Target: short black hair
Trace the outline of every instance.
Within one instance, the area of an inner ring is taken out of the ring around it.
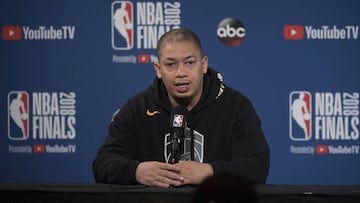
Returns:
[[[167,32],[163,35],[160,38],[157,43],[157,55],[159,58],[161,50],[161,49],[164,44],[168,42],[193,42],[196,48],[197,47],[199,50],[201,55],[203,54],[201,42],[199,38],[195,33],[190,30],[182,28],[176,28]]]

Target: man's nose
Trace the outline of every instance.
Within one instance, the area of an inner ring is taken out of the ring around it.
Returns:
[[[176,76],[181,76],[179,77],[186,75],[186,67],[184,66],[185,65],[180,63],[177,68],[177,71]]]

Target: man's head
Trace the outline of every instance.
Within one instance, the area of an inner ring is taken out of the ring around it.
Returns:
[[[201,44],[199,39],[192,31],[184,29],[173,29],[162,36],[159,40],[157,46],[158,62],[154,64],[155,70],[158,78],[162,80],[168,93],[169,99],[173,106],[184,105],[190,109],[196,105],[200,99],[202,93],[203,83],[203,75],[207,72],[208,64],[208,57],[203,56]]]

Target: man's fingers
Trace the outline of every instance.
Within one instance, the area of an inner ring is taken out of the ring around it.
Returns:
[[[167,188],[171,186],[178,186],[183,185],[184,178],[180,173],[180,168],[177,166],[171,164],[156,162],[144,162],[140,164],[139,165],[137,169],[136,177],[139,183],[141,183],[145,185],[154,186],[165,188]]]
[[[179,173],[168,170],[162,170],[160,175],[163,177],[168,179],[182,182],[184,179]]]
[[[176,165],[169,164],[163,163],[162,162],[160,168],[164,170],[171,171],[178,173],[180,172],[180,168]]]
[[[152,185],[153,186],[155,186],[165,188],[169,188],[170,186],[170,184],[161,182],[159,181],[154,181]]]
[[[175,186],[179,186],[183,184],[184,179],[180,174],[180,168],[174,165],[168,164],[163,164],[161,167],[160,175],[159,178],[161,178],[161,182],[164,183]]]

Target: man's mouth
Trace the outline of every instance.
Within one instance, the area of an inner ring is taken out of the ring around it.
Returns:
[[[185,93],[185,92],[189,91],[190,87],[190,83],[177,83],[179,84],[175,84],[175,88],[177,92],[181,93]]]

